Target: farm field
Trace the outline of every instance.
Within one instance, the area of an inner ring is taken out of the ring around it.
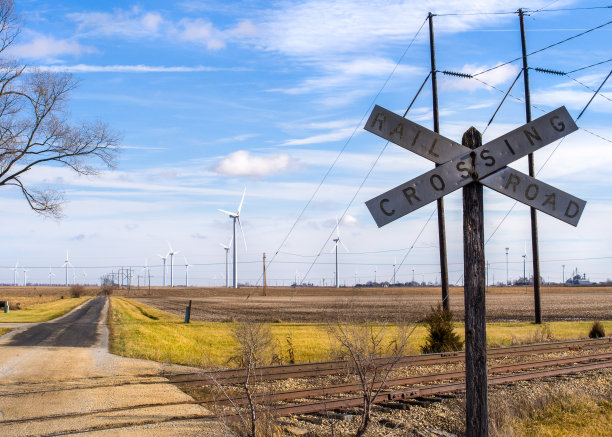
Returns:
[[[154,288],[149,295],[147,290],[133,291],[131,296],[146,304],[182,316],[188,301],[192,300],[192,320],[205,321],[224,321],[249,320],[261,322],[325,323],[339,320],[346,316],[350,316],[351,321],[368,320],[418,322],[434,306],[441,301],[441,290],[435,287],[395,288],[311,288],[269,287],[265,297],[262,288],[241,288],[237,290],[221,288],[191,288]],[[542,313],[544,321],[583,320],[612,320],[612,287],[542,287]],[[487,321],[521,321],[528,322],[533,320],[533,291],[524,287],[490,287],[487,296]],[[452,287],[450,295],[451,310],[456,320],[462,320],[464,305],[462,287]]]
[[[109,317],[110,337],[110,351],[119,355],[209,368],[235,366],[231,359],[236,353],[237,343],[232,334],[238,323],[226,322],[193,321],[187,325],[181,317],[128,298],[112,297]],[[277,364],[289,362],[292,355],[297,363],[334,360],[334,340],[330,330],[334,323],[309,323],[271,322],[269,326],[273,337]],[[581,338],[587,337],[592,321],[557,321],[547,323],[543,327],[527,322],[494,322],[488,324],[488,344],[493,347],[535,342]],[[425,340],[426,330],[422,324],[417,324],[409,339],[406,354],[418,354]],[[463,338],[463,323],[455,323],[456,333]],[[388,327],[389,338],[393,338],[396,326],[391,322]],[[608,333],[612,330],[612,320],[602,323]]]

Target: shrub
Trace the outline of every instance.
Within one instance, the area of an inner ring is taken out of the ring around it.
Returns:
[[[81,285],[77,284],[70,286],[70,296],[73,298],[77,298],[81,297],[84,293],[85,292],[85,288]]]
[[[605,330],[602,323],[596,320],[593,324],[589,333],[589,338],[598,338],[605,337]]]
[[[464,343],[454,331],[452,320],[452,312],[444,310],[439,303],[436,308],[432,307],[430,312],[425,318],[425,322],[427,326],[427,331],[426,344],[420,348],[422,353],[435,353],[461,350]]]
[[[113,294],[113,287],[110,285],[106,284],[102,286],[100,292],[99,291],[98,295],[106,296],[109,296]]]

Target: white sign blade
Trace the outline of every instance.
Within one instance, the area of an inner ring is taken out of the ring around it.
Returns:
[[[556,188],[515,170],[509,167],[507,167],[481,180],[481,183],[492,189],[508,196],[518,201],[535,208],[560,220],[576,227],[587,202]]]
[[[438,164],[442,164],[454,158],[463,152],[470,151],[468,148],[419,125],[391,111],[376,105],[364,127],[364,129]]]
[[[564,106],[549,113],[493,140],[475,150],[476,154],[475,160],[477,179],[480,179],[529,154],[577,130],[578,128]]]
[[[561,107],[468,153],[462,154],[426,173],[366,202],[367,206],[379,227],[389,223],[427,204],[464,186],[473,181],[481,179],[503,168],[507,165],[576,130],[577,127],[565,107]]]
[[[431,170],[366,202],[368,208],[379,228],[430,203],[431,202],[452,192],[472,181],[472,178],[464,177],[458,172],[452,160],[446,165],[442,165]]]

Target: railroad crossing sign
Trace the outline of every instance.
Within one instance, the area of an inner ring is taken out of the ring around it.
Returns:
[[[472,182],[477,181],[490,188],[572,225],[577,225],[585,205],[585,201],[507,166],[509,164],[578,129],[565,107],[561,107],[473,150],[444,137],[379,106],[375,106],[364,128],[377,135],[439,164],[432,170],[366,202],[367,206],[379,228],[407,214]]]

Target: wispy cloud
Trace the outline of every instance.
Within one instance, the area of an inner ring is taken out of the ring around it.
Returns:
[[[340,129],[327,133],[310,136],[305,138],[288,140],[281,144],[281,146],[297,146],[301,145],[314,144],[325,143],[343,140],[347,139],[355,131],[355,127],[351,128],[349,127]]]
[[[76,64],[78,65],[44,65],[36,67],[43,71],[60,72],[85,73],[178,73],[206,72],[225,71],[244,71],[247,70],[243,68],[223,67],[195,66],[155,66],[139,64],[137,65],[109,65],[107,66],[99,65]]]
[[[511,64],[501,66],[483,74],[477,76],[478,80],[469,78],[441,76],[441,88],[448,90],[463,90],[472,91],[478,89],[484,89],[491,90],[490,86],[496,86],[508,82],[516,77],[519,71],[519,67]],[[491,66],[485,65],[466,64],[460,70],[461,73],[474,74],[487,70],[492,67],[496,67],[499,64]]]
[[[128,10],[116,9],[112,13],[102,12],[88,12],[72,13],[68,15],[68,18],[77,23],[77,29],[80,34],[84,36],[90,35],[101,36],[120,36],[134,38],[134,37],[157,36],[167,27],[164,19],[160,13],[156,12],[147,12],[138,7],[134,7]]]

